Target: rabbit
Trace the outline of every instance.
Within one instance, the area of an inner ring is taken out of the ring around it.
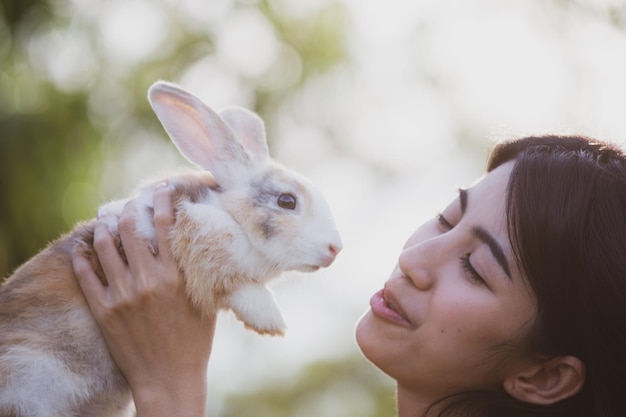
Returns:
[[[171,251],[184,275],[188,299],[199,312],[208,315],[230,308],[247,327],[261,334],[280,335],[285,331],[285,321],[266,283],[288,269],[309,272],[330,266],[342,248],[341,239],[327,203],[321,193],[305,178],[275,162],[269,155],[263,122],[255,113],[241,108],[231,107],[217,113],[190,93],[174,84],[159,80],[149,88],[148,99],[159,120],[182,155],[200,168],[141,185],[133,196],[145,205],[144,216],[138,223],[136,232],[153,251],[158,251],[151,212],[155,187],[164,180],[172,185],[175,222],[169,233]],[[0,287],[0,417],[80,416],[85,417],[129,416],[133,413],[132,398],[125,379],[113,361],[74,276],[71,261],[71,253],[77,249],[87,256],[102,281],[107,283],[92,247],[95,219],[80,224],[17,269]],[[127,199],[101,205],[97,214],[118,240],[117,221]]]

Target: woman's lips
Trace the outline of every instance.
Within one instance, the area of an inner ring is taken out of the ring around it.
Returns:
[[[385,296],[385,290],[383,289],[373,295],[370,300],[370,306],[373,314],[378,317],[386,321],[396,324],[402,325],[406,327],[410,327],[411,323],[398,308],[389,293],[387,299]]]

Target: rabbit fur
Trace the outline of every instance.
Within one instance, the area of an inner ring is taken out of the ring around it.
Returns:
[[[140,186],[134,195],[145,207],[144,215],[138,223],[137,232],[153,250],[158,250],[152,220],[152,202],[156,185],[164,181],[172,185],[176,218],[169,235],[171,251],[185,277],[187,297],[200,312],[209,315],[220,309],[231,309],[246,326],[261,334],[281,335],[285,328],[284,320],[266,283],[286,270],[313,271],[331,264],[343,245],[324,197],[309,181],[270,159],[263,122],[256,114],[241,108],[228,108],[218,114],[180,86],[161,81],[149,88],[148,98],[159,120],[181,153],[200,168]],[[130,416],[133,412],[131,395],[125,379],[113,361],[73,273],[70,254],[77,249],[87,256],[102,281],[107,283],[92,246],[95,219],[78,225],[16,270],[0,287],[0,417],[80,416],[85,417]],[[127,199],[102,205],[98,214],[117,238],[117,220]]]

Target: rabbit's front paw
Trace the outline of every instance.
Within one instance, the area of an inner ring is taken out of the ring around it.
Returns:
[[[116,200],[118,201],[113,201],[99,207],[98,212],[98,220],[106,224],[109,230],[114,236],[118,234],[118,224],[119,218],[126,202],[126,200]]]
[[[156,255],[158,251],[156,233],[155,227],[153,221],[153,208],[142,201],[147,198],[143,194],[136,197],[140,207],[142,207],[136,220],[136,231],[138,236],[145,240],[147,245],[152,253]],[[98,212],[98,217],[99,221],[103,222],[108,226],[109,230],[114,237],[120,253],[125,259],[125,255],[119,238],[118,225],[121,214],[129,200],[116,200],[108,203],[99,207]],[[150,199],[154,198],[150,194]]]
[[[231,294],[229,298],[229,305],[236,315],[238,319],[245,323],[245,327],[255,331],[260,334],[277,335],[283,336],[286,325],[272,294],[266,287],[261,285],[250,284],[241,287]]]

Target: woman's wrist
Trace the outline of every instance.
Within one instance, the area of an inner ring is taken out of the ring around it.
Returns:
[[[133,388],[133,396],[137,413],[137,417],[204,417],[206,408],[207,388],[206,371],[198,371],[194,375],[180,376],[168,381],[159,381],[149,384],[140,384],[137,388]]]

